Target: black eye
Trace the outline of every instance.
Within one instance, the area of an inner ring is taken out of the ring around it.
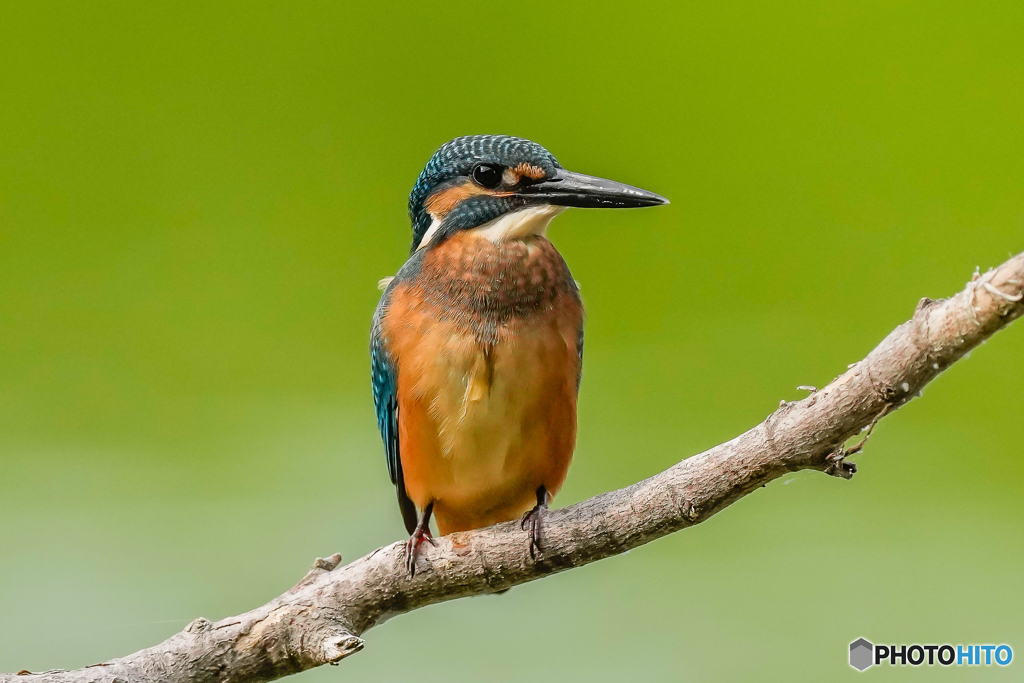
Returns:
[[[475,182],[483,187],[490,189],[494,189],[501,183],[503,172],[501,167],[495,165],[485,164],[479,164],[472,170],[472,178]]]

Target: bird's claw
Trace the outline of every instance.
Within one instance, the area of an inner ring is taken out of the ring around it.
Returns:
[[[429,529],[417,528],[410,537],[406,546],[406,568],[410,578],[414,578],[416,571],[416,561],[421,547],[425,541],[432,546],[437,548],[437,543],[430,533]]]
[[[547,506],[543,504],[539,504],[525,514],[521,522],[521,529],[528,531],[530,540],[529,549],[531,559],[535,559],[537,553],[541,552],[541,533],[543,513],[547,510]]]

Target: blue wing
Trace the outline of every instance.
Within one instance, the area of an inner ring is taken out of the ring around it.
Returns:
[[[371,373],[373,396],[378,427],[383,441],[388,471],[392,483],[396,486],[399,503],[405,525],[410,535],[415,530],[417,522],[415,506],[406,494],[399,447],[399,418],[397,384],[397,365],[389,355],[382,334],[382,319],[386,311],[390,290],[390,286],[382,297],[374,316],[371,334]]]
[[[373,396],[378,427],[384,444],[388,473],[393,484],[398,482],[400,463],[398,445],[398,413],[395,369],[383,346],[382,342],[375,329],[371,344],[372,378]]]

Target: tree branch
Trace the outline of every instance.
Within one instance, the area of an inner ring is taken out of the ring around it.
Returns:
[[[179,683],[202,681],[267,681],[342,659],[363,648],[362,633],[392,617],[431,604],[467,596],[491,593],[617,554],[701,522],[747,494],[788,472],[811,468],[848,479],[857,469],[847,458],[861,449],[875,423],[919,394],[924,386],[966,353],[1024,312],[1024,253],[973,279],[960,294],[942,301],[920,300],[912,319],[895,329],[864,359],[821,390],[800,401],[782,404],[763,422],[735,439],[687,459],[644,481],[550,513],[545,517],[543,553],[531,561],[526,536],[515,522],[439,538],[437,548],[427,547],[415,578],[410,579],[404,569],[404,542],[396,542],[342,567],[340,555],[318,560],[309,574],[290,591],[258,609],[213,623],[201,618],[161,644],[118,659],[73,671],[0,675],[0,683],[68,682]],[[848,448],[843,444],[863,430],[867,430],[861,442]]]

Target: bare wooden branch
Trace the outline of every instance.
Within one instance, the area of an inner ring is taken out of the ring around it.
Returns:
[[[426,545],[419,572],[411,580],[404,569],[404,542],[393,543],[343,567],[338,554],[318,561],[295,588],[260,608],[214,623],[200,618],[163,643],[124,657],[77,670],[0,675],[1,683],[67,682],[126,682],[267,681],[325,664],[333,664],[363,648],[362,633],[392,617],[437,602],[494,592],[605,558],[705,520],[740,498],[787,472],[810,468],[848,479],[857,469],[847,458],[861,449],[876,422],[918,395],[926,384],[977,345],[1024,312],[1024,257],[1023,253],[973,280],[957,296],[941,301],[921,299],[912,318],[889,334],[868,356],[824,388],[797,402],[785,402],[759,425],[732,440],[683,461],[652,478],[551,513],[545,518],[543,550],[535,562],[530,558],[526,535],[515,522],[442,537],[435,549]],[[845,443],[864,429],[863,441],[847,449]]]

